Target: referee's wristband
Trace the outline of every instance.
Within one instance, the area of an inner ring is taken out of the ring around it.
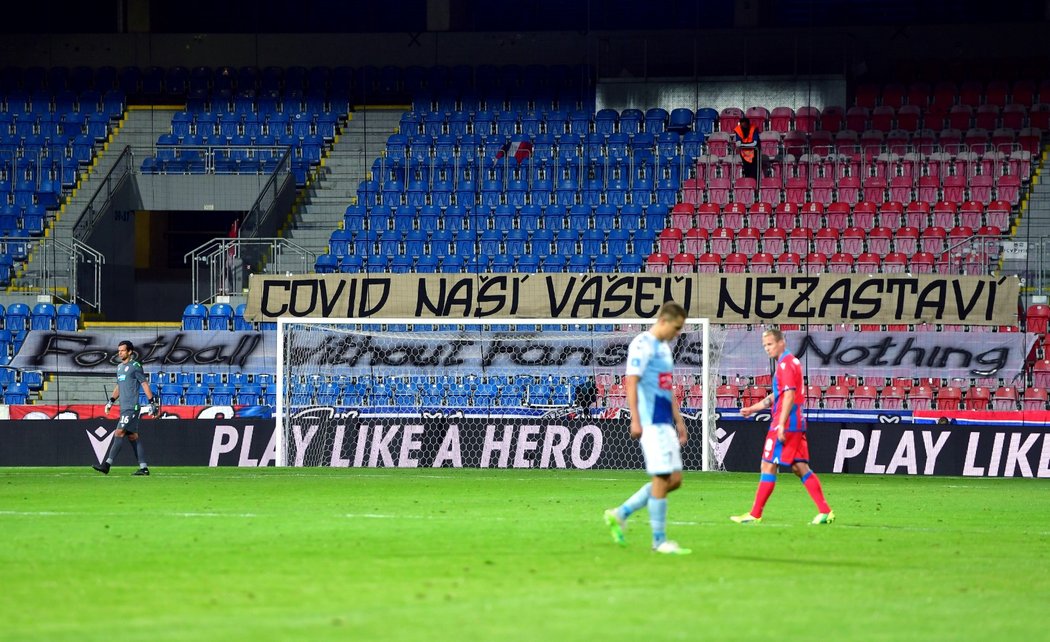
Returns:
[[[116,403],[117,399],[118,398],[112,397],[110,397],[109,400],[110,403]]]

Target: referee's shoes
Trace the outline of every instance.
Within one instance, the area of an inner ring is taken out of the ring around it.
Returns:
[[[98,464],[93,465],[92,468],[97,471],[103,474],[108,474],[110,470],[110,465],[107,461],[103,461]]]

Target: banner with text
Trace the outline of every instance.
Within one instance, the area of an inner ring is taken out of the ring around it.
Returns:
[[[974,332],[910,332],[799,331],[785,333],[789,348],[803,363],[804,372],[809,376],[838,376],[846,373],[860,377],[953,378],[998,377],[1008,380],[1022,372],[1026,358],[1037,339],[1037,335],[1024,333]],[[716,359],[721,373],[748,375],[770,374],[770,362],[761,348],[758,333],[741,329],[730,329]]]
[[[254,321],[271,321],[280,317],[375,318],[595,318],[652,317],[663,300],[675,300],[684,305],[691,315],[729,324],[818,323],[1016,325],[1019,282],[1016,276],[996,277],[889,274],[866,275],[804,274],[498,274],[309,274],[294,276],[252,275],[245,317]]]
[[[292,463],[337,467],[613,469],[641,469],[643,459],[637,442],[629,438],[628,421],[587,418],[507,418],[469,427],[455,416],[369,418],[317,413],[297,417],[291,422]],[[1046,425],[1001,427],[948,425],[811,423],[808,435],[812,466],[819,472],[913,475],[1050,478],[1050,431]],[[146,421],[141,430],[156,474],[165,466],[219,466],[262,467],[275,465],[276,445],[273,419],[223,419]],[[0,421],[0,466],[85,466],[100,462],[107,454],[116,426],[115,420],[45,420],[37,421]],[[719,421],[715,454],[719,465],[730,471],[756,471],[768,424],[754,421]],[[700,440],[692,439],[682,453],[687,470],[700,467]],[[130,448],[124,448],[116,465],[131,467],[136,463]]]
[[[15,368],[63,373],[115,373],[117,342],[131,340],[139,354],[138,360],[148,372],[165,371],[204,372],[243,371],[271,372],[276,362],[276,337],[274,332],[224,332],[136,329],[118,333],[84,330],[73,333],[30,331],[22,347],[10,365]]]

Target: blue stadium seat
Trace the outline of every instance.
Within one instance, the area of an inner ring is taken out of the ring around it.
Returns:
[[[324,254],[317,257],[314,268],[317,273],[321,274],[334,273],[338,271],[339,260],[337,256],[330,254]]]
[[[183,390],[182,386],[177,384],[168,383],[166,384],[161,384],[159,388],[159,396],[162,406],[170,406],[181,405],[183,401]]]
[[[326,382],[318,388],[316,400],[318,404],[323,405],[334,406],[339,405],[341,401],[342,391],[340,385],[335,382]]]
[[[234,310],[233,323],[233,330],[239,332],[255,330],[254,324],[243,317],[246,309],[246,303],[242,303],[237,305]]]
[[[719,120],[719,114],[717,110],[713,108],[707,107],[697,110],[695,117],[695,123],[694,130],[706,136],[710,134],[714,131]]]
[[[219,330],[223,331],[231,329],[233,320],[233,307],[226,303],[216,303],[211,306],[208,315],[208,319],[207,323],[208,329],[212,331]]]
[[[260,385],[252,383],[243,386],[237,390],[236,395],[237,404],[244,405],[259,405],[262,400],[262,389]]]
[[[667,130],[675,133],[683,134],[688,131],[692,130],[694,117],[693,112],[687,108],[676,108],[671,110],[667,125]]]
[[[182,320],[182,326],[184,330],[203,330],[208,313],[206,306],[198,303],[187,305],[184,310]]]
[[[9,405],[18,404],[27,404],[30,392],[28,386],[21,382],[15,382],[6,387],[3,395],[4,403]]]
[[[232,405],[234,402],[236,391],[235,387],[227,384],[220,384],[211,389],[211,403],[215,405]]]
[[[25,332],[28,328],[31,311],[28,305],[16,302],[8,306],[5,317],[5,328],[13,333]]]
[[[201,384],[194,384],[187,387],[184,398],[186,405],[206,405],[208,402],[208,387]]]
[[[31,313],[30,330],[36,330],[49,331],[54,329],[57,315],[54,304],[41,302],[36,304],[33,308]]]

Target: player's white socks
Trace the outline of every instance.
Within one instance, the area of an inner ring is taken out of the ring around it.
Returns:
[[[643,486],[633,495],[624,502],[617,510],[618,514],[622,519],[626,519],[635,512],[646,506],[651,496],[651,489],[652,485],[650,481]]]
[[[660,499],[650,498],[648,501],[648,508],[653,538],[653,547],[657,546],[666,540],[666,528],[667,498]]]

